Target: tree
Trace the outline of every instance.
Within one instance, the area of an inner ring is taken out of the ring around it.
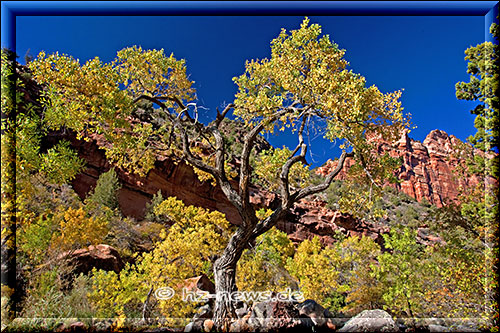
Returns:
[[[499,48],[498,44],[490,42],[485,42],[473,47],[468,48],[465,52],[468,63],[467,72],[470,76],[470,82],[458,82],[455,86],[457,99],[463,100],[476,101],[481,102],[470,113],[477,115],[474,124],[477,131],[474,136],[469,137],[469,140],[475,147],[485,151],[496,148],[498,152],[499,144],[499,130],[500,126],[499,119],[499,96],[498,92],[499,84]],[[496,40],[499,36],[499,24],[493,23],[490,28],[490,32]]]
[[[46,142],[42,149],[42,139],[47,132],[47,128],[37,96],[40,88],[31,80],[31,76],[26,67],[19,65],[16,61],[16,54],[8,50],[2,49],[1,54],[1,86],[2,94],[1,103],[2,115],[1,134],[2,168],[1,172],[2,182],[2,250],[2,281],[2,295],[6,289],[11,295],[11,301],[13,305],[20,303],[19,290],[16,280],[16,267],[20,262],[16,263],[16,244],[20,243],[18,237],[29,228],[28,222],[34,219],[33,212],[29,210],[29,206],[42,194],[35,189],[41,182],[49,186],[56,185],[63,185],[73,178],[83,167],[83,162],[71,148],[68,142],[62,141],[50,143]],[[47,223],[40,218],[38,227],[47,230]],[[36,233],[32,232],[31,235],[37,237]],[[16,311],[14,307],[10,309]]]
[[[416,243],[416,232],[404,227],[402,230],[392,229],[389,235],[384,234],[384,246],[393,252],[386,252],[379,255],[378,260],[380,267],[377,272],[379,280],[386,285],[383,296],[388,308],[398,315],[404,313],[410,318],[414,318],[421,313],[423,289],[422,272],[425,262],[423,255],[422,246]]]
[[[380,255],[381,250],[379,245],[375,241],[369,237],[364,236],[360,237],[355,236],[351,236],[342,241],[339,245],[342,268],[341,270],[345,276],[344,279],[348,287],[348,292],[345,300],[346,306],[342,309],[347,313],[356,314],[366,309],[370,310],[380,308],[384,302],[382,298],[383,288],[382,284],[376,277],[378,270],[376,258]]]
[[[1,55],[1,172],[1,251],[2,263],[1,272],[2,310],[5,310],[6,316],[10,319],[15,318],[17,298],[14,293],[16,289],[16,207],[16,154],[15,150],[16,138],[15,123],[16,125],[16,86],[17,80],[15,62],[15,53],[2,50]],[[2,320],[2,329],[4,324]]]
[[[121,186],[115,171],[113,167],[110,170],[102,174],[97,181],[96,185],[91,195],[89,196],[87,201],[96,205],[100,208],[106,207],[112,210],[118,208],[118,192]]]
[[[431,248],[426,249],[426,255],[429,265],[422,280],[426,283],[424,300],[422,304],[427,316],[434,316],[456,318],[475,318],[478,323],[487,327],[491,324],[491,318],[488,309],[491,305],[488,292],[491,287],[489,268],[485,264],[483,249],[479,241],[458,225],[455,230],[449,230],[444,239],[447,243],[437,245]]]
[[[231,226],[222,213],[192,206],[186,206],[174,197],[169,197],[158,205],[156,211],[158,215],[168,215],[173,224],[167,231],[163,230],[161,238],[155,245],[153,251],[144,253],[137,257],[134,265],[127,264],[125,268],[118,274],[112,271],[94,270],[90,298],[96,307],[98,316],[105,317],[120,315],[125,315],[137,317],[142,311],[142,316],[146,318],[147,313],[160,313],[168,319],[190,318],[193,314],[195,309],[193,302],[184,301],[183,287],[185,287],[185,279],[202,274],[210,275],[211,265],[210,259],[223,249],[231,233]],[[160,287],[168,287],[175,290],[173,297],[159,300],[154,308],[149,300],[151,293]]]
[[[270,291],[279,292],[288,288],[292,288],[296,287],[296,283],[285,267],[286,259],[294,255],[294,247],[287,234],[274,227],[267,232],[260,236],[256,240],[257,244],[253,247],[244,251],[242,256],[238,263],[237,270],[236,279],[238,290],[247,291]]]
[[[345,51],[330,41],[329,36],[321,36],[321,27],[305,18],[299,29],[288,33],[284,30],[271,42],[271,58],[246,62],[244,74],[233,79],[238,87],[234,102],[225,107],[209,125],[198,122],[195,92],[186,74],[185,62],[163,54],[163,50],[143,50],[139,47],[131,47],[119,51],[115,60],[106,64],[95,58],[82,65],[70,56],[55,54],[47,56],[42,52],[30,65],[36,80],[46,86],[44,104],[47,108],[47,122],[54,128],[71,128],[82,138],[100,136],[112,144],[106,145],[106,156],[120,167],[144,175],[151,169],[157,156],[161,154],[183,159],[199,171],[214,178],[229,201],[236,207],[242,221],[214,264],[216,295],[214,322],[219,329],[224,328],[235,315],[230,293],[236,290],[235,275],[237,263],[245,249],[258,237],[281,221],[297,201],[325,190],[341,170],[347,157],[354,158],[358,179],[369,184],[378,184],[380,170],[384,170],[373,150],[371,138],[381,135],[389,141],[397,139],[408,122],[403,116],[400,100],[401,92],[381,93],[376,86],[367,87],[365,78],[347,69],[348,63],[343,58]],[[270,215],[261,221],[257,216],[255,209],[250,202],[250,182],[252,175],[250,156],[258,134],[287,129],[297,136],[298,143],[283,162],[278,173],[279,202]],[[304,138],[311,126],[323,127],[325,139],[342,142],[338,165],[319,185],[304,184],[297,188],[290,186],[290,173],[293,166],[299,163],[307,164],[306,155],[308,147]],[[221,123],[231,110],[244,122],[246,133],[236,169],[236,189],[230,181],[230,169],[225,138],[220,130]],[[152,120],[146,123],[138,118],[137,103],[145,100],[155,105],[149,111]]]
[[[338,312],[343,301],[341,293],[346,291],[346,287],[339,284],[339,279],[340,256],[337,255],[335,248],[327,247],[323,248],[318,237],[316,236],[311,240],[304,240],[298,247],[293,259],[289,258],[286,266],[292,276],[294,276],[299,282],[299,287],[305,298],[317,300],[321,305],[333,311]]]
[[[485,42],[474,47],[468,48],[465,52],[468,63],[467,73],[471,75],[469,82],[456,82],[456,97],[459,99],[480,102],[471,112],[476,115],[474,123],[476,134],[467,139],[474,149],[467,146],[459,147],[458,151],[466,157],[466,166],[458,169],[458,174],[475,175],[482,181],[475,189],[462,189],[461,198],[461,220],[469,223],[484,240],[484,254],[486,270],[486,278],[485,276],[488,303],[485,311],[490,319],[496,322],[495,326],[498,330],[499,310],[494,295],[498,293],[498,276],[496,272],[498,270],[499,230],[497,222],[498,218],[498,203],[499,131],[500,126],[499,83],[499,24],[494,22],[490,27],[490,32],[496,42]],[[480,150],[480,154],[476,153],[476,149]]]

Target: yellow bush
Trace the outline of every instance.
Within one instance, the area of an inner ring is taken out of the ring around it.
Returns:
[[[285,264],[288,257],[292,256],[294,252],[294,246],[286,234],[274,227],[256,239],[256,246],[250,249],[245,250],[241,258],[238,263],[236,281],[239,290],[254,291],[283,291],[287,288],[296,286],[296,282],[290,275],[285,268]]]
[[[172,197],[165,200],[155,208],[155,213],[165,215],[175,222],[168,230],[161,233],[161,240],[156,243],[153,250],[138,257],[135,265],[128,265],[118,274],[112,272],[94,271],[92,292],[88,295],[96,307],[99,315],[107,317],[125,314],[128,317],[134,317],[140,314],[150,288],[171,288],[175,291],[175,295],[167,300],[158,299],[156,304],[153,296],[150,303],[156,305],[153,310],[154,315],[165,318],[169,324],[178,323],[174,318],[191,318],[196,305],[192,302],[186,302],[182,300],[182,291],[186,279],[204,273],[210,276],[213,258],[223,250],[229,238],[231,226],[222,213],[192,206],[185,206],[181,201]]]
[[[318,237],[314,237],[312,241],[308,240],[303,241],[298,247],[294,257],[288,259],[286,267],[289,271],[299,282],[300,291],[303,293],[304,298],[309,299],[314,299],[320,304],[328,308],[338,308],[338,293],[343,291],[340,284],[338,283],[340,259],[334,248],[326,247],[322,247]]]
[[[62,215],[59,225],[59,234],[53,236],[52,247],[60,250],[78,248],[91,245],[96,245],[103,242],[103,241],[109,231],[108,222],[100,218],[92,217],[88,217],[82,206],[81,208],[75,209],[69,207]]]

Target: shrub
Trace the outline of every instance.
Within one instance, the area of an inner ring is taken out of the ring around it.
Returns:
[[[110,170],[100,175],[95,188],[92,193],[87,200],[89,203],[93,203],[99,206],[103,206],[107,207],[112,210],[118,208],[118,192],[121,187],[116,173],[113,167]]]
[[[53,248],[58,250],[58,251],[66,249],[66,250],[78,248],[91,245],[96,245],[103,242],[109,230],[108,222],[99,217],[89,217],[82,207],[77,209],[69,208],[61,214],[58,233],[53,235],[52,242]]]
[[[188,318],[192,316],[196,304],[191,302],[184,302],[181,297],[185,279],[199,275],[203,273],[211,275],[212,260],[223,250],[229,238],[231,226],[222,213],[192,206],[185,206],[181,201],[172,197],[165,200],[155,208],[155,214],[165,214],[175,222],[166,232],[162,232],[161,240],[156,243],[152,251],[138,256],[135,265],[128,264],[120,273],[93,270],[92,291],[89,296],[96,308],[98,316],[119,316],[134,317],[138,315],[150,289],[155,290],[161,287],[169,287],[175,290],[175,296],[167,300],[159,300],[154,309],[157,315],[161,315],[167,319],[178,318]],[[173,322],[167,320],[171,324],[177,324]]]
[[[239,290],[258,291],[274,291],[278,292],[283,291],[287,288],[296,288],[297,284],[285,268],[287,258],[293,256],[294,250],[294,246],[286,234],[274,227],[256,239],[256,245],[250,249],[245,250],[241,258],[238,263],[236,282]]]
[[[59,273],[57,267],[51,270],[44,271],[39,274],[34,276],[27,291],[27,295],[21,315],[22,317],[31,318],[92,318],[95,314],[93,309],[87,298],[87,294],[90,289],[88,277],[81,275],[76,278],[74,282],[71,290],[64,292],[62,282],[58,279]]]
[[[339,283],[339,272],[338,268],[340,264],[339,258],[334,249],[329,247],[323,248],[317,236],[310,240],[304,240],[298,247],[293,258],[288,258],[286,266],[291,275],[299,281],[299,287],[305,299],[313,299],[323,306],[329,308],[335,312],[340,309],[342,302],[338,298],[339,294],[345,291],[343,287]]]

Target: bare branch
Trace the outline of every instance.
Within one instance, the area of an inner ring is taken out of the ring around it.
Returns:
[[[363,168],[366,174],[369,178],[372,184],[378,187],[380,187],[380,185],[376,183],[368,169],[366,165],[366,163],[362,154],[358,154]],[[371,186],[370,188],[370,195],[371,193]]]
[[[298,131],[298,135],[299,141],[297,146],[289,158],[283,166],[280,175],[280,181],[281,197],[282,203],[284,207],[288,207],[288,203],[290,198],[289,181],[289,175],[290,169],[296,162],[302,161],[307,164],[305,158],[307,146],[304,142],[303,132],[306,123],[309,116],[303,116],[302,120],[301,125]],[[300,148],[300,154],[296,156],[295,155]]]
[[[156,98],[159,100],[169,100],[175,102],[182,110],[186,109],[186,107],[182,102],[177,96],[157,96]]]
[[[133,102],[134,104],[138,102],[139,100],[144,99],[148,100],[156,104],[162,108],[163,110],[167,110],[168,109],[166,105],[159,99],[148,95],[141,95],[139,96],[133,100]]]
[[[217,169],[205,163],[200,159],[195,157],[192,153],[189,146],[190,146],[189,139],[185,128],[177,121],[177,127],[179,127],[182,133],[181,135],[182,143],[183,154],[187,161],[193,165],[197,168],[201,170],[209,173],[217,178],[218,174]]]
[[[312,185],[305,188],[299,190],[292,194],[290,200],[291,204],[310,195],[318,193],[327,189],[333,180],[343,168],[345,161],[346,157],[353,157],[354,155],[352,152],[350,153],[343,151],[339,159],[336,167],[333,171],[329,173],[324,182],[318,185]]]
[[[220,185],[222,190],[228,199],[235,205],[238,210],[244,221],[247,213],[244,208],[240,195],[233,188],[231,184],[227,178],[225,171],[225,150],[224,141],[222,136],[218,128],[214,127],[209,128],[216,141],[216,155],[215,159],[217,171],[217,179]]]
[[[303,198],[310,195],[321,192],[327,188],[338,174],[343,167],[347,157],[352,157],[355,155],[352,153],[348,153],[344,151],[339,159],[339,162],[336,168],[328,175],[323,183],[319,185],[314,186],[310,186],[300,190],[291,195],[286,205],[282,204],[267,218],[263,221],[257,224],[254,228],[252,234],[252,239],[254,239],[260,235],[267,231],[275,225],[280,220],[284,218],[287,211],[294,203]]]
[[[145,99],[150,101],[156,104],[162,108],[165,112],[168,109],[166,105],[161,101],[163,100],[167,100],[175,102],[181,110],[178,115],[183,114],[185,114],[186,117],[190,122],[195,123],[196,121],[189,115],[187,106],[177,97],[175,96],[155,96],[155,97],[143,94],[134,99],[133,104],[142,99]]]
[[[262,121],[257,125],[246,135],[244,139],[244,143],[241,155],[240,176],[239,190],[242,201],[243,207],[251,207],[249,200],[249,193],[250,171],[249,159],[251,151],[253,147],[255,139],[259,133],[263,130],[266,125],[274,121],[285,114],[302,110],[293,106],[299,104],[296,102],[291,106],[287,107],[275,113],[274,115],[267,119]]]
[[[219,183],[225,195],[238,210],[243,218],[245,214],[242,205],[242,201],[239,195],[232,187],[226,176],[224,168],[225,160],[225,149],[223,139],[217,127],[206,127],[191,117],[187,111],[187,107],[175,96],[161,96],[153,97],[146,95],[141,95],[134,100],[134,104],[141,99],[145,99],[157,104],[164,110],[168,109],[166,105],[160,100],[168,100],[173,101],[182,109],[175,117],[167,112],[169,118],[175,126],[180,130],[181,135],[183,155],[186,160],[195,167],[212,175]],[[190,149],[190,142],[186,126],[192,126],[198,131],[199,135],[205,139],[216,151],[216,167],[211,166],[194,156]],[[216,141],[216,145],[214,148],[204,133],[211,133],[214,137]],[[232,105],[228,105],[224,111],[226,114],[232,106]],[[183,113],[189,122],[185,123],[182,118]],[[170,134],[173,135],[173,127]]]
[[[215,127],[217,127],[218,128],[223,119],[224,119],[231,108],[234,108],[235,105],[231,103],[232,104],[227,105],[221,114],[219,111],[217,107],[217,114],[215,123]]]

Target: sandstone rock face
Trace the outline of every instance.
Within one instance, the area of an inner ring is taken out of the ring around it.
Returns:
[[[302,200],[292,208],[290,216],[284,221],[279,221],[277,227],[287,233],[290,239],[295,242],[300,242],[306,239],[311,239],[316,235],[324,245],[330,245],[336,242],[335,237],[335,233],[339,232],[348,236],[365,236],[370,237],[378,243],[382,245],[383,239],[382,234],[388,232],[389,228],[385,226],[377,225],[358,219],[348,214],[344,214],[338,211],[332,210],[326,207],[326,202],[318,200],[310,201]]]
[[[146,205],[160,189],[163,197],[174,196],[181,200],[186,204],[200,206],[204,208],[223,212],[231,223],[238,225],[242,221],[237,211],[218,187],[214,187],[208,182],[200,182],[194,172],[192,167],[182,162],[175,163],[170,158],[156,161],[154,169],[150,171],[145,178],[116,169],[122,187],[119,192],[119,206],[124,215],[135,218],[139,220],[143,219]],[[336,231],[348,235],[369,236],[381,244],[382,240],[381,234],[388,231],[385,227],[373,225],[369,223],[327,208],[325,202],[303,200],[295,205],[286,220],[278,222],[277,227],[288,234],[295,243],[318,236],[324,244],[331,244],[336,241],[334,236]],[[77,140],[68,134],[64,139],[69,140],[78,153],[86,162],[86,167],[84,171],[76,176],[72,183],[74,190],[83,199],[93,190],[100,175],[109,170],[111,166],[106,158],[103,150],[98,147],[103,143],[93,141],[89,142]],[[257,188],[251,188],[250,193],[252,203],[257,207],[274,207],[277,202],[276,194]]]
[[[419,201],[425,199],[441,208],[448,200],[452,201],[456,200],[460,186],[466,187],[477,185],[479,181],[475,176],[468,179],[457,179],[452,172],[460,161],[452,157],[454,147],[462,143],[459,139],[440,130],[432,130],[422,143],[409,138],[407,133],[403,134],[400,140],[392,144],[377,138],[377,152],[381,154],[388,153],[393,157],[402,158],[402,164],[396,175],[402,182],[392,186]],[[330,160],[323,166],[318,169],[317,174],[326,175],[337,165],[335,161]],[[338,178],[345,178],[346,171],[353,164],[353,160],[346,160],[346,164]]]
[[[142,177],[117,169],[117,174],[123,187],[119,190],[119,205],[123,214],[141,220],[144,216],[146,203],[160,190],[164,197],[174,196],[184,201],[185,205],[194,205],[223,212],[230,221],[236,224],[240,223],[240,219],[236,210],[227,200],[221,190],[213,186],[208,182],[199,182],[192,168],[183,162],[176,163],[170,159],[156,161],[155,168],[150,171],[146,177]],[[104,152],[96,141],[88,142],[78,140],[69,136],[65,138],[71,141],[72,145],[78,152],[79,156],[86,161],[86,169],[73,180],[72,185],[78,195],[83,199],[95,187],[97,180],[101,174],[109,170],[111,166],[107,160]]]
[[[449,158],[453,145],[459,142],[455,137],[438,130],[433,130],[422,143],[410,139],[406,133],[393,145],[378,139],[377,149],[379,153],[389,152],[393,157],[402,157],[403,163],[397,174],[401,182],[396,188],[419,200],[425,199],[438,206],[442,206],[446,200],[456,198],[459,185],[470,186],[477,184],[477,178],[456,180],[453,176],[452,169],[458,162]],[[239,214],[219,188],[213,186],[208,182],[199,182],[191,166],[180,161],[176,162],[167,158],[156,161],[155,167],[144,178],[118,169],[117,173],[122,185],[119,195],[119,205],[124,215],[141,220],[144,216],[146,205],[160,189],[163,197],[174,196],[182,200],[188,205],[194,205],[223,212],[231,223],[238,225],[241,221]],[[387,227],[373,224],[327,208],[325,202],[317,200],[303,200],[295,205],[285,220],[279,222],[277,227],[288,234],[295,243],[318,235],[324,245],[335,243],[335,233],[340,232],[346,235],[363,235],[373,238],[379,245],[383,243],[381,234],[388,232]],[[78,175],[73,182],[73,187],[82,199],[94,188],[100,174],[107,171],[111,166],[107,161],[103,150],[98,148],[103,144],[95,140],[91,142],[80,141],[68,135],[64,139],[69,140],[82,158],[87,162],[85,171]],[[277,195],[258,188],[251,188],[251,202],[258,207],[274,207],[277,202]],[[325,176],[336,162],[330,161],[317,170]],[[347,159],[346,166],[338,178],[345,177],[345,171],[354,161]]]

